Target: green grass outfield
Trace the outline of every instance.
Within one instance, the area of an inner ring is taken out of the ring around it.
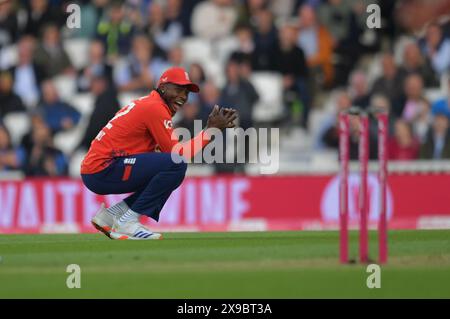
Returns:
[[[381,270],[381,289],[367,289],[366,282],[368,274],[364,265],[339,265],[338,260],[338,232],[332,231],[217,233],[166,233],[163,241],[112,241],[101,234],[61,235],[0,235],[0,298],[222,298],[443,298],[450,298],[450,230],[430,230],[426,231],[390,231],[389,236],[390,260]],[[66,267],[70,264],[78,264],[81,268],[81,289],[68,289],[66,285]],[[356,257],[357,245],[357,232],[352,232],[352,255]],[[371,234],[371,255],[376,256],[376,232]]]

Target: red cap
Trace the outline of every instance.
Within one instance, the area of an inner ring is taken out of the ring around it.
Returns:
[[[172,67],[168,69],[161,75],[161,76],[158,82],[158,88],[161,84],[166,83],[171,83],[179,85],[185,86],[187,87],[189,91],[197,93],[200,90],[198,85],[194,84],[190,79],[188,73],[183,68],[179,67]]]

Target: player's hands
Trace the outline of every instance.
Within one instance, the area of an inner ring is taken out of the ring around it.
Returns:
[[[217,128],[221,130],[227,128],[233,128],[236,126],[234,122],[237,118],[237,114],[236,110],[229,108],[221,108],[216,104],[213,109],[208,118],[207,124],[207,128]]]

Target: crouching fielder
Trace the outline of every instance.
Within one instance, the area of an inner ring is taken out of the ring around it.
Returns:
[[[187,101],[189,92],[199,92],[199,87],[191,82],[186,71],[178,66],[165,71],[159,80],[157,88],[148,95],[132,102],[118,112],[99,133],[92,142],[89,150],[81,164],[81,176],[86,188],[99,195],[112,194],[132,193],[128,198],[106,209],[103,204],[92,220],[92,224],[99,230],[112,239],[161,239],[162,235],[151,231],[139,222],[140,215],[145,215],[158,221],[160,212],[170,195],[183,181],[187,166],[185,159],[193,157],[201,148],[195,150],[194,145],[206,146],[211,139],[205,129],[192,139],[180,145],[172,137],[172,117]],[[215,106],[208,119],[206,128],[214,128],[221,129],[234,127],[234,121],[237,116],[235,110],[223,109]],[[174,149],[180,150],[177,154],[171,154]]]

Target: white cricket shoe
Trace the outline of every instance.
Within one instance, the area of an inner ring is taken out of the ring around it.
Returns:
[[[126,222],[120,225],[115,221],[112,229],[109,234],[111,239],[126,240],[147,240],[162,239],[162,234],[152,232],[138,221],[133,219]]]
[[[92,219],[91,222],[92,224],[95,228],[103,233],[107,236],[111,238],[110,235],[111,230],[114,223],[114,219],[113,215],[110,214],[105,207],[104,203],[102,203],[100,208]]]

